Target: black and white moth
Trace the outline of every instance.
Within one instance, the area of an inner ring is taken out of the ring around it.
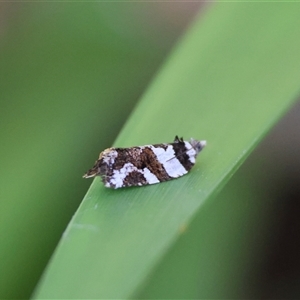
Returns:
[[[195,163],[197,155],[206,145],[206,141],[199,141],[192,138],[188,141],[184,141],[183,139],[176,136],[173,143],[166,143],[125,148],[110,148],[106,149],[100,153],[99,158],[91,169],[87,171],[83,178],[88,178],[97,176],[101,177],[103,182],[106,187],[115,189],[124,187],[135,186],[140,186],[158,183],[180,177],[188,173]]]

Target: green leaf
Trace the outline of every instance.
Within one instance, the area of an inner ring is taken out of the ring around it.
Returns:
[[[114,190],[106,189],[98,177],[92,184],[81,205],[69,225],[35,293],[35,298],[129,298],[136,293],[157,265],[193,218],[227,181],[259,141],[279,118],[290,106],[299,91],[300,63],[300,43],[298,31],[300,24],[300,9],[298,5],[279,3],[271,5],[267,3],[253,4],[227,3],[214,6],[194,24],[165,64],[133,113],[115,142],[115,146],[122,147],[172,141],[176,134],[189,138],[206,139],[208,144],[199,157],[196,165],[189,174],[179,179],[152,186]]]
[[[159,35],[169,37],[162,43],[158,40],[140,39],[141,33],[152,31],[142,26],[124,38],[124,31],[130,30],[129,23],[135,29],[140,22],[152,25],[146,21],[134,18],[128,15],[155,13],[143,10],[142,6],[136,11],[131,8],[134,3],[124,5],[89,3],[44,3],[5,5],[0,10],[5,16],[5,26],[0,26],[1,35],[0,60],[1,79],[0,84],[0,128],[1,185],[0,194],[0,257],[6,258],[0,261],[0,299],[24,299],[30,297],[65,228],[85,195],[91,181],[83,180],[80,175],[97,154],[98,149],[104,148],[112,144],[149,80],[160,64],[170,43],[170,34],[164,30]]]

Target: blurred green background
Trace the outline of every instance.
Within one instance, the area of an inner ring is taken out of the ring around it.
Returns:
[[[59,239],[91,183],[80,178],[94,161],[101,150],[111,145],[134,106],[177,40],[199,9],[205,14],[206,7],[196,3],[2,3],[0,7],[0,67],[1,71],[0,90],[0,129],[1,184],[0,197],[1,204],[0,217],[0,298],[28,298],[33,290]],[[218,211],[207,208],[194,222],[173,249],[168,257],[154,272],[149,284],[138,296],[142,298],[157,297],[188,297],[190,285],[182,284],[196,278],[198,268],[206,268],[211,271],[202,283],[214,281],[227,287],[236,285],[236,291],[229,290],[224,297],[257,295],[265,298],[280,295],[295,298],[299,293],[299,217],[299,157],[300,149],[299,128],[299,107],[297,105],[266,141],[246,163],[216,200]],[[206,252],[218,249],[225,243],[230,243],[229,239],[223,240],[219,237],[230,235],[234,229],[237,233],[231,242],[235,246],[243,233],[246,241],[233,251],[228,245],[228,261],[216,261],[215,265],[195,264],[195,259],[199,256],[200,246],[196,244],[183,264],[180,254],[186,258],[185,244],[190,239],[197,240],[197,236],[210,232]],[[227,284],[231,277],[223,278],[232,265],[232,260],[240,254],[238,261],[244,261],[246,265],[236,265],[244,276],[234,285]],[[254,265],[248,266],[245,249],[250,251],[253,244],[257,245],[257,254]],[[163,275],[168,269],[168,277],[173,267],[176,275],[166,281]],[[247,205],[239,210],[239,197],[247,199]],[[214,286],[207,287],[207,298],[213,297]],[[258,206],[262,199],[267,202],[269,206]],[[163,294],[176,286],[173,294]],[[222,199],[238,199],[230,201],[226,204]],[[202,232],[192,228],[202,228]]]
[[[300,211],[300,162],[299,158],[300,148],[300,102],[298,101],[282,120],[278,123],[233,176],[227,185],[218,194],[213,201],[208,201],[199,211],[192,222],[183,229],[183,233],[152,273],[145,284],[135,296],[139,299],[199,299],[199,295],[204,299],[299,299],[300,293],[300,243],[299,239],[300,223],[299,215]]]
[[[25,298],[30,295],[66,226],[82,199],[91,182],[80,178],[95,160],[102,149],[110,146],[137,101],[168,52],[195,13],[199,4],[188,4],[114,3],[1,3],[0,44],[1,96],[0,100],[1,144],[0,148],[1,166],[1,236],[0,297]]]

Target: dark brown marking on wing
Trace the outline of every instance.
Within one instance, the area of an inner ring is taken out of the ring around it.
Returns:
[[[159,181],[166,181],[171,179],[171,178],[166,171],[163,165],[158,160],[151,148],[145,147],[142,152],[140,156],[141,160],[141,165],[139,166],[141,169],[148,168],[150,171],[152,173],[157,177]]]
[[[178,139],[177,140],[176,142],[171,144],[173,147],[175,154],[176,157],[186,170],[188,171],[192,168],[194,164],[189,160],[189,156],[186,152],[189,150],[187,148],[186,150],[185,144],[182,140]]]
[[[144,176],[144,175],[137,171],[132,171],[125,177],[123,183],[123,187],[136,186],[146,185],[149,184]]]

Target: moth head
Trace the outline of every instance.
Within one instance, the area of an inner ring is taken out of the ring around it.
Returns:
[[[191,146],[194,148],[197,154],[206,146],[207,142],[205,140],[201,141],[196,140],[192,138],[191,137],[190,142]]]

